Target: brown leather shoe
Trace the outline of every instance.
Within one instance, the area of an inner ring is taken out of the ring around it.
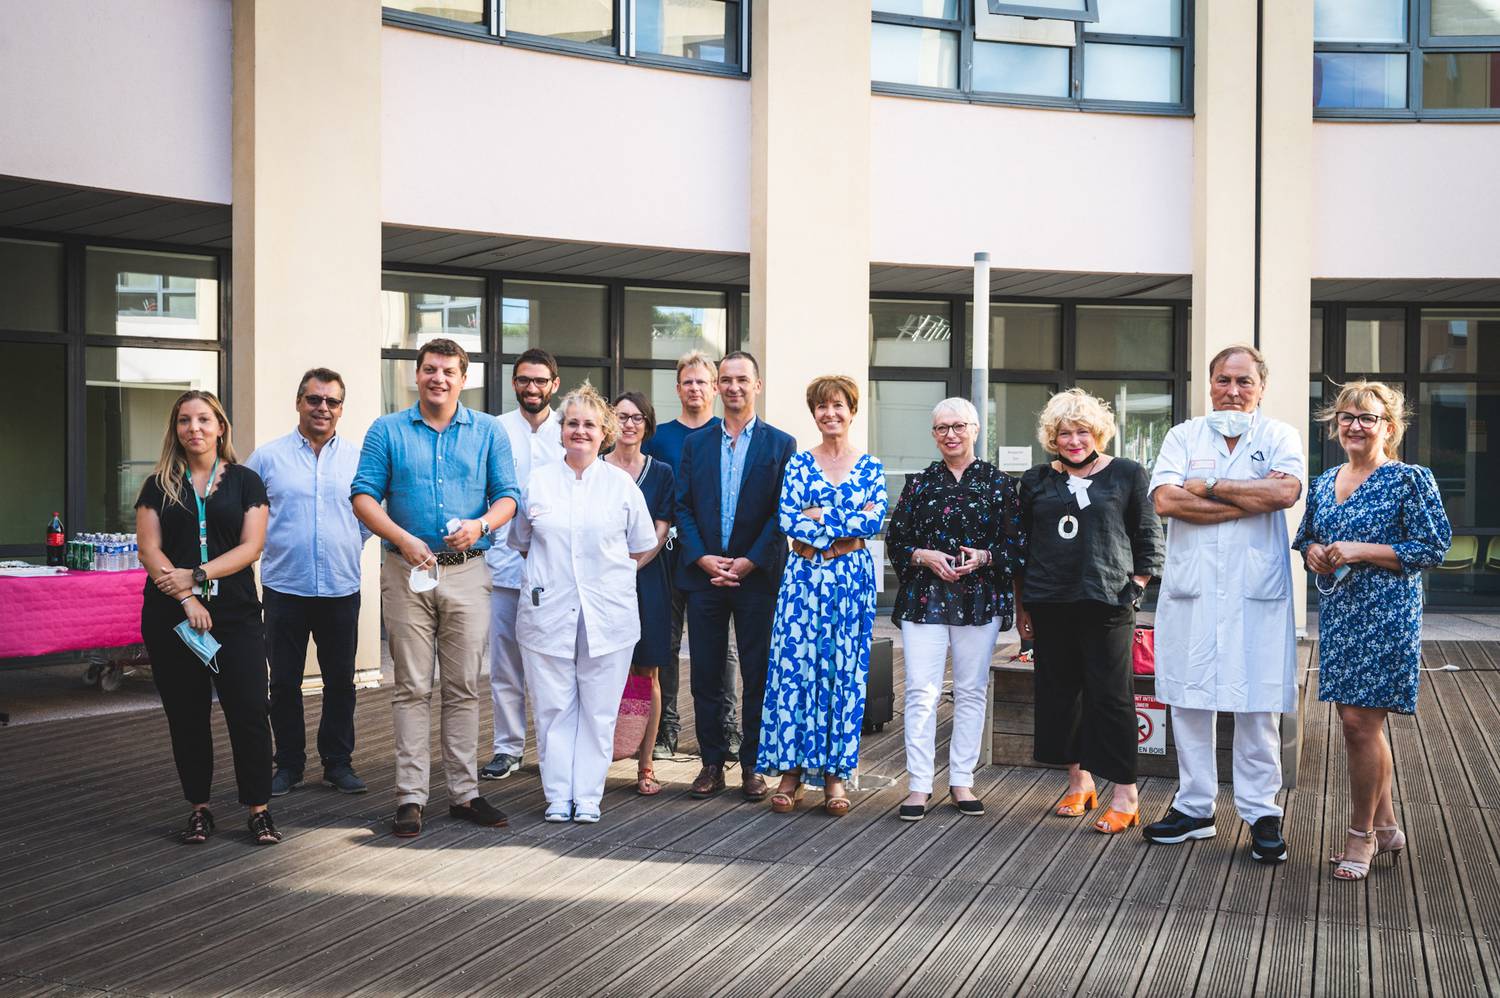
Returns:
[[[416,837],[422,831],[422,806],[415,803],[407,803],[398,806],[394,822],[393,832],[396,837]]]
[[[722,764],[704,764],[691,785],[689,794],[692,798],[701,799],[712,797],[723,791],[726,785]]]
[[[758,802],[766,798],[768,791],[768,787],[764,778],[760,774],[752,772],[745,775],[742,784],[742,794],[747,801]]]

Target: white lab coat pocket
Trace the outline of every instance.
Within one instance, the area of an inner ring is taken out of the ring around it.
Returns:
[[[1201,594],[1200,571],[1197,558],[1189,554],[1174,558],[1169,556],[1164,571],[1161,587],[1162,596],[1174,599],[1195,599]]]
[[[1289,574],[1286,565],[1287,556],[1284,552],[1268,553],[1251,546],[1245,551],[1244,568],[1244,594],[1248,599],[1269,600],[1282,600],[1288,598]]]

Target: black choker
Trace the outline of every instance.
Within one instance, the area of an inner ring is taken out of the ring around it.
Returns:
[[[1091,451],[1089,455],[1077,462],[1071,461],[1059,453],[1058,458],[1059,462],[1070,468],[1077,469],[1085,467],[1096,461],[1099,456],[1097,451]]]

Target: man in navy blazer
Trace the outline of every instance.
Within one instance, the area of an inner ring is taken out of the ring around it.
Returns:
[[[689,792],[695,798],[708,798],[725,789],[724,766],[733,761],[723,719],[729,627],[733,619],[743,691],[739,757],[744,798],[757,802],[767,796],[766,782],[755,770],[775,602],[787,553],[787,541],[779,526],[779,500],[784,470],[795,451],[794,438],[755,417],[755,401],[762,388],[757,360],[747,352],[734,351],[719,362],[717,381],[724,412],[722,425],[688,436],[677,473],[677,521],[680,567],[675,582],[685,596],[696,731],[703,765]]]

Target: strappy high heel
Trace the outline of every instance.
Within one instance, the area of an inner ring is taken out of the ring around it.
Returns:
[[[1355,881],[1363,880],[1368,876],[1370,868],[1370,861],[1361,862],[1344,859],[1340,859],[1333,873],[1333,877],[1340,880]],[[1375,834],[1374,830],[1362,831],[1352,828],[1346,829],[1348,835],[1366,839],[1372,838]]]
[[[797,804],[802,798],[806,789],[805,785],[799,782],[795,789],[790,794],[779,790],[770,796],[771,810],[775,813],[783,814],[790,813],[796,809]]]
[[[1391,854],[1393,863],[1407,845],[1407,839],[1402,829],[1397,825],[1389,826],[1374,826],[1373,830],[1376,836],[1377,848],[1374,856],[1385,854]],[[1331,854],[1329,858],[1329,864],[1337,864],[1343,860],[1344,854],[1340,852]]]

